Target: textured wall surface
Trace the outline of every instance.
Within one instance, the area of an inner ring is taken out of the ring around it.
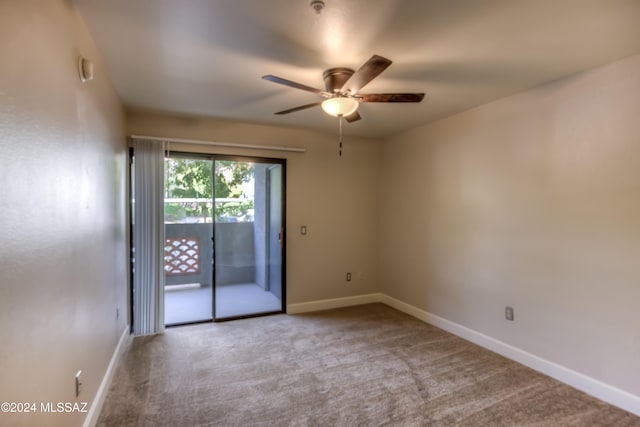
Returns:
[[[0,1],[0,193],[0,382],[0,401],[29,402],[43,402],[92,402],[118,341],[126,326],[127,247],[126,238],[126,171],[124,114],[97,52],[82,23],[67,1]],[[0,425],[80,425],[86,414],[0,414]],[[82,84],[78,78],[77,65],[78,54],[90,58],[95,64],[95,80]],[[79,399],[75,398],[74,376],[78,370],[83,370],[84,387]],[[121,315],[116,319],[118,307]]]
[[[381,191],[389,197],[381,201],[381,223],[380,258],[383,268],[382,290],[395,298],[626,391],[640,396],[639,281],[640,229],[640,56],[635,56],[583,73],[568,77],[405,133],[388,141],[383,150],[384,165]],[[509,305],[515,308],[515,322],[504,320],[504,307]]]

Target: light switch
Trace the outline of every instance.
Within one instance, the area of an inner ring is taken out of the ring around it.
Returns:
[[[306,225],[302,225],[300,228],[300,234],[303,235],[307,235],[307,227]]]

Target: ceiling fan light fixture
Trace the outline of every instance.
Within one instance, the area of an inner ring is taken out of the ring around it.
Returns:
[[[338,97],[329,98],[322,102],[321,106],[324,112],[331,116],[335,117],[339,117],[341,116],[345,117],[350,115],[356,111],[358,107],[359,103],[355,99],[346,97],[336,96]]]

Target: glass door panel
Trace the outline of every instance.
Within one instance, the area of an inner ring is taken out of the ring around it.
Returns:
[[[172,157],[165,160],[165,240],[164,259],[165,281],[165,325],[174,325],[213,320],[212,252],[213,222],[213,182],[212,177],[213,161],[207,159]]]
[[[281,299],[282,293],[283,247],[284,230],[282,218],[282,165],[279,164],[275,165],[270,165],[267,169],[267,208],[266,210],[267,218],[266,222],[268,226],[267,243],[268,253],[266,257],[268,274],[267,287],[270,292],[274,294],[277,298]]]
[[[264,163],[256,161],[214,160],[215,220],[214,238],[215,242],[214,262],[215,292],[215,319],[220,320],[283,311],[283,240],[283,165],[279,163]]]

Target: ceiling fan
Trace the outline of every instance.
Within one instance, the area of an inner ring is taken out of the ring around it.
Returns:
[[[420,103],[424,97],[424,93],[376,93],[372,94],[358,93],[362,88],[382,73],[385,69],[391,65],[392,61],[379,55],[374,55],[356,71],[341,67],[327,69],[323,73],[323,79],[325,83],[325,90],[318,89],[272,75],[264,75],[263,79],[276,83],[317,94],[325,98],[324,101],[312,103],[276,112],[277,115],[287,114],[314,107],[319,106],[328,114],[335,117],[343,118],[349,123],[362,119],[357,110],[360,102],[397,103]]]

